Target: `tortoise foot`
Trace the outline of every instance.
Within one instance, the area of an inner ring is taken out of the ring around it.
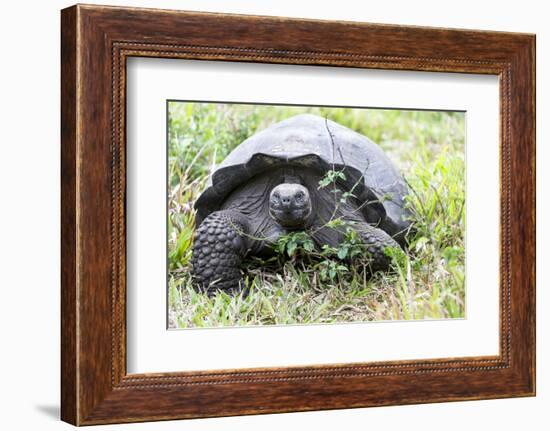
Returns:
[[[243,284],[240,266],[244,253],[244,247],[246,231],[246,225],[238,214],[232,211],[218,211],[211,214],[202,222],[197,231],[193,247],[191,263],[192,267],[192,275],[197,286],[210,294],[214,294],[218,289],[230,293],[234,293],[240,290]]]
[[[366,247],[370,261],[369,260],[369,265],[372,272],[380,271],[384,271],[388,269],[392,261],[391,257],[386,252],[386,248],[396,248],[401,249],[398,243],[387,233],[381,229],[377,228],[366,223],[363,224],[357,229],[360,236]]]

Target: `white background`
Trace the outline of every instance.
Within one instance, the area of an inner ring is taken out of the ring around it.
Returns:
[[[68,5],[69,1],[46,1],[4,2],[1,17],[2,47],[1,88],[0,166],[2,205],[0,214],[0,269],[2,336],[0,399],[2,406],[0,425],[3,429],[71,429],[57,420],[59,405],[59,67],[59,9]],[[547,243],[550,239],[550,232],[543,220],[550,216],[549,195],[546,186],[550,181],[550,170],[543,171],[542,166],[550,164],[548,145],[550,129],[547,121],[539,121],[537,127],[538,149],[538,272],[537,307],[538,397],[531,398],[333,411],[99,427],[94,429],[198,430],[317,429],[369,429],[446,430],[485,429],[512,430],[524,429],[545,430],[550,422],[549,318],[548,272],[543,264],[549,260]],[[537,118],[550,118],[548,53],[550,49],[549,15],[542,1],[502,1],[486,2],[464,0],[455,2],[423,1],[362,2],[355,0],[300,2],[296,0],[250,1],[225,0],[167,1],[140,0],[112,2],[105,0],[101,3],[127,5],[332,19],[343,19],[387,23],[532,32],[537,32]]]
[[[469,356],[498,355],[499,257],[499,225],[494,221],[499,219],[499,84],[496,76],[318,67],[140,58],[129,60],[127,81],[128,147],[127,155],[128,185],[127,201],[128,372],[132,373],[359,362]],[[466,111],[466,210],[466,319],[449,319],[442,321],[404,321],[323,325],[294,325],[166,331],[166,273],[166,110],[166,99],[216,100],[264,103],[298,103],[312,105],[396,107]],[[213,354],[212,346],[225,354]]]

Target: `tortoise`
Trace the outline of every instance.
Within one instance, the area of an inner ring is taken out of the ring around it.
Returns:
[[[240,264],[246,255],[267,255],[274,252],[274,246],[281,235],[300,230],[310,233],[316,247],[328,246],[337,247],[345,238],[345,227],[352,227],[364,243],[371,271],[386,270],[391,260],[385,249],[389,247],[405,247],[407,234],[411,227],[410,214],[404,203],[408,188],[402,176],[381,148],[366,137],[333,121],[311,114],[301,114],[283,120],[251,136],[234,149],[211,175],[206,188],[196,201],[196,231],[192,254],[192,275],[198,287],[210,293],[219,290],[238,292],[243,285]],[[339,228],[337,223],[328,223],[337,218],[344,222]],[[327,178],[332,180],[327,187]]]

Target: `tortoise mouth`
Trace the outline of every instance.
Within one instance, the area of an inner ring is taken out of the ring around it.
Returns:
[[[305,223],[311,212],[311,208],[293,209],[280,209],[270,208],[270,214],[278,223],[284,227],[293,228],[297,228],[304,227]]]

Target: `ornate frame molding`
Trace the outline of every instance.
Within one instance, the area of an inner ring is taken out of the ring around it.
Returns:
[[[78,5],[62,11],[62,419],[74,424],[89,424],[382,405],[533,395],[535,370],[535,294],[534,57],[534,35],[362,24]],[[131,56],[336,66],[369,68],[493,74],[500,76],[501,132],[501,207],[500,352],[498,356],[238,370],[126,375],[125,240],[126,141],[125,137],[126,59]],[[258,24],[278,31],[257,35],[252,30]],[[206,24],[221,29],[213,33],[201,30]],[[327,36],[337,30],[341,37],[337,43]],[[514,209],[521,206],[524,216],[520,219]],[[316,34],[318,41],[307,40],[309,34]]]

